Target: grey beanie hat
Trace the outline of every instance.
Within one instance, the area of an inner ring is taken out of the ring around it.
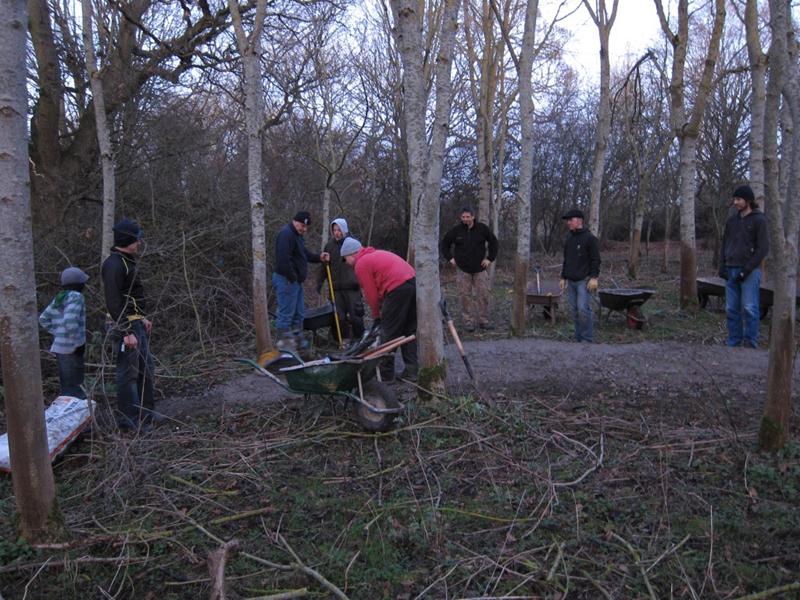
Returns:
[[[87,274],[77,267],[70,267],[61,272],[61,285],[82,284],[86,283],[90,277]]]
[[[356,253],[362,248],[362,244],[356,239],[352,237],[347,237],[343,242],[340,250],[340,254],[343,258]]]

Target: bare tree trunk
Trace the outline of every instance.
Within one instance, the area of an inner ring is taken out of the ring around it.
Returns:
[[[54,478],[49,458],[42,394],[33,252],[27,142],[26,34],[28,21],[25,1],[0,2],[0,71],[3,75],[3,84],[0,88],[0,216],[0,254],[4,258],[0,272],[0,346],[13,485],[22,536],[32,542],[48,538],[58,528],[60,516],[55,494]]]
[[[751,71],[752,97],[750,106],[749,159],[750,178],[749,182],[754,192],[756,200],[760,203],[764,194],[764,129],[767,57],[762,48],[758,28],[757,0],[747,0],[745,10],[745,22],[747,45]]]
[[[598,30],[600,45],[600,96],[598,108],[598,120],[592,178],[590,188],[589,230],[599,236],[600,228],[600,210],[602,186],[605,164],[605,157],[611,125],[610,76],[609,43],[610,32],[615,19],[619,0],[614,0],[610,16],[608,12],[605,0],[595,0],[594,10],[588,0],[583,0],[584,5],[590,14]]]
[[[517,240],[513,294],[511,327],[513,335],[522,336],[527,328],[525,318],[527,278],[530,262],[531,236],[531,194],[533,167],[533,130],[534,106],[532,94],[532,69],[534,53],[535,33],[538,11],[538,0],[528,0],[521,48],[518,66],[520,115],[522,148],[517,203]]]
[[[696,279],[695,202],[696,182],[696,149],[700,126],[711,89],[725,20],[725,0],[714,0],[714,19],[702,72],[697,85],[694,105],[688,118],[685,95],[687,84],[685,75],[689,36],[689,0],[679,0],[677,13],[678,23],[677,34],[671,31],[661,0],[654,0],[663,32],[673,47],[673,61],[670,85],[671,108],[670,121],[680,145],[680,216],[681,252],[680,307],[685,310],[696,311],[698,307]]]
[[[420,381],[423,386],[434,391],[443,390],[445,374],[442,321],[438,306],[441,295],[438,264],[439,211],[439,199],[446,141],[449,130],[450,105],[452,92],[451,70],[459,4],[458,0],[446,0],[441,20],[435,82],[436,94],[432,141],[428,149],[425,130],[426,104],[422,55],[421,23],[424,15],[419,12],[421,5],[411,0],[391,0],[395,19],[397,46],[403,62],[404,109],[407,137],[412,206],[414,262],[417,273],[417,321],[425,327],[418,327],[418,342],[420,366]]]
[[[504,192],[504,171],[506,150],[505,146],[506,142],[508,127],[508,122],[507,115],[508,105],[505,93],[505,78],[504,76],[499,79],[500,90],[499,95],[501,104],[501,108],[499,120],[498,150],[496,182],[493,186],[493,197],[491,205],[491,229],[495,236],[499,238],[499,214]],[[496,266],[497,261],[493,261],[489,267],[490,285],[492,287],[495,280]]]
[[[789,442],[794,351],[794,331],[796,318],[795,299],[797,283],[798,251],[798,231],[800,227],[800,200],[797,196],[800,189],[800,130],[797,126],[800,121],[800,78],[797,71],[797,48],[787,0],[770,0],[770,24],[772,31],[772,39],[769,51],[769,77],[766,87],[764,131],[765,197],[768,207],[767,214],[775,285],[765,403],[759,433],[759,446],[761,450],[776,451]],[[782,149],[778,147],[778,115],[785,113],[779,109],[781,96],[792,121],[791,135],[782,137]],[[788,167],[788,187],[786,195],[781,196],[781,165]]]
[[[267,282],[265,210],[262,187],[262,135],[263,113],[261,105],[260,39],[266,11],[266,0],[258,0],[253,30],[248,38],[245,32],[238,6],[236,0],[228,0],[236,35],[237,43],[243,63],[245,95],[245,124],[248,142],[248,191],[250,206],[252,251],[253,257],[252,273],[253,279],[253,311],[258,355],[272,348],[267,301]]]
[[[115,218],[115,167],[106,111],[102,81],[97,65],[94,47],[93,24],[94,17],[92,0],[81,0],[82,10],[83,37],[87,70],[91,86],[98,143],[100,152],[103,180],[103,201],[101,263],[109,256],[113,241],[113,229]]]
[[[661,266],[661,273],[664,274],[668,273],[670,240],[672,228],[672,212],[671,205],[668,203],[665,207],[665,221],[664,244]]]

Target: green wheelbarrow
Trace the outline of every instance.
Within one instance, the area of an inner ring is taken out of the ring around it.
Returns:
[[[398,400],[394,388],[374,379],[380,362],[387,354],[403,344],[414,340],[414,335],[393,340],[358,356],[338,359],[330,357],[305,363],[296,354],[284,351],[276,361],[285,362],[294,358],[294,365],[278,368],[276,374],[251,359],[237,359],[237,361],[251,366],[258,372],[292,394],[302,395],[307,398],[313,395],[352,400],[356,418],[365,430],[372,432],[386,432],[392,427],[396,418],[405,408]]]

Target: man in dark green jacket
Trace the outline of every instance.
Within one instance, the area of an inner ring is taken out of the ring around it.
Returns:
[[[481,329],[492,329],[489,319],[489,275],[487,270],[490,264],[495,261],[498,250],[498,240],[486,224],[476,221],[473,209],[465,206],[461,212],[461,223],[447,232],[440,245],[441,254],[450,265],[457,268],[457,278],[462,306],[462,317],[466,331],[474,331],[476,320]]]

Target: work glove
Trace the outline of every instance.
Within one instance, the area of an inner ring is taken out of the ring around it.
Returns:
[[[590,278],[587,284],[587,290],[591,293],[596,292],[598,288],[598,278],[594,277]]]
[[[559,282],[559,286],[562,293],[563,292],[566,290],[567,286],[567,280],[563,278],[561,278]]]

